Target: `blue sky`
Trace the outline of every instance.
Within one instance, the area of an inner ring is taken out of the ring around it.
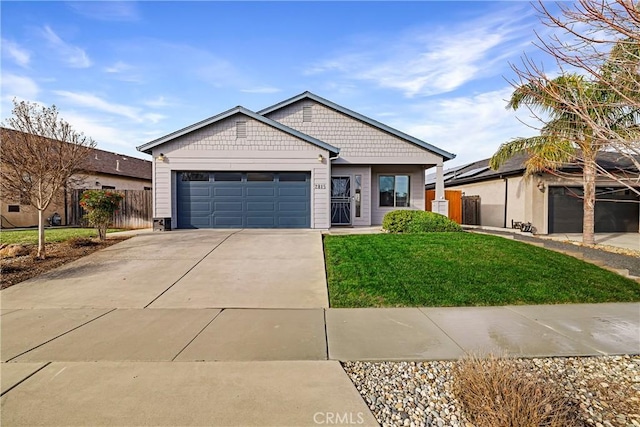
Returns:
[[[1,106],[2,119],[10,115],[13,97],[58,107],[63,118],[97,141],[99,148],[142,158],[149,157],[134,150],[137,146],[240,104],[255,111],[308,90],[458,155],[445,166],[462,164],[489,157],[501,143],[515,137],[535,134],[504,107],[512,89],[506,79],[514,78],[508,62],[518,62],[525,51],[538,58],[534,30],[545,32],[529,2],[155,2],[1,2]],[[529,112],[521,111],[517,116],[526,121]]]

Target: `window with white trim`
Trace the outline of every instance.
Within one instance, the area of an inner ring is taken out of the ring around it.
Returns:
[[[410,179],[409,175],[379,175],[379,207],[410,207]]]

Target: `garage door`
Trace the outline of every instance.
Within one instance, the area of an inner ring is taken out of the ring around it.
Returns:
[[[595,232],[639,232],[640,207],[638,195],[628,189],[608,187],[598,187],[596,191],[595,220]],[[583,218],[583,189],[578,187],[549,187],[549,233],[581,233]]]
[[[310,228],[310,174],[302,172],[180,172],[177,177],[178,219],[178,228]]]

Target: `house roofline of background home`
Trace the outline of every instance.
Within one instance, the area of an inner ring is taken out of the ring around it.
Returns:
[[[363,122],[402,139],[429,151],[442,156],[445,161],[454,159],[456,155],[448,152],[384,124],[361,114],[346,108],[312,93],[306,90],[305,92],[261,110],[257,112],[260,115],[265,115],[305,99],[310,99],[336,111],[340,112],[357,120]]]
[[[296,130],[288,127],[278,122],[258,114],[241,106],[237,106],[221,113],[176,131],[137,147],[137,150],[149,154],[153,148],[212,124],[230,117],[237,114],[241,114],[284,132],[318,147],[337,155],[340,149]]]
[[[526,169],[523,164],[526,158],[526,154],[518,154],[510,159],[497,170],[488,169],[490,158],[481,160],[444,171],[445,180],[444,182],[445,188],[465,184],[476,183],[520,175],[524,175]],[[597,163],[607,171],[613,171],[630,172],[638,174],[638,171],[630,160],[621,165],[620,161],[625,159],[625,157],[612,152],[601,152],[598,156]],[[572,164],[566,164],[559,168],[560,171],[569,172],[582,172],[582,167]],[[475,175],[467,178],[456,178],[456,175],[461,175],[475,169],[486,167],[484,171],[479,172]],[[435,188],[435,184],[430,182],[424,185],[426,189],[431,189]],[[427,182],[433,177],[434,173],[427,176]],[[448,173],[454,174],[446,179]]]
[[[135,157],[112,152],[93,147],[89,147],[90,153],[87,162],[87,167],[83,169],[85,173],[97,173],[146,180],[151,180],[151,162],[147,160]],[[2,127],[2,130],[17,133],[24,133],[24,132],[9,128]],[[62,142],[48,137],[44,137],[47,141],[56,142]]]

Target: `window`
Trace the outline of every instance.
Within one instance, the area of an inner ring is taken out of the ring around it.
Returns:
[[[356,219],[361,217],[362,191],[362,175],[354,175],[355,181],[355,215]]]
[[[379,206],[384,207],[409,207],[409,194],[410,188],[408,175],[381,175],[379,178]]]
[[[255,172],[251,173],[247,173],[247,181],[256,181],[269,182],[273,182],[274,180],[274,174],[272,173],[266,173]]]
[[[242,181],[242,173],[228,172],[216,172],[218,173],[214,173],[214,181],[219,182],[237,182]]]
[[[305,182],[307,179],[307,174],[303,173],[283,173],[279,175],[279,181],[282,182]]]
[[[8,205],[8,212],[20,212],[20,206],[18,205]]]
[[[186,173],[182,173],[181,181],[209,181],[209,173],[205,172],[190,172]]]

